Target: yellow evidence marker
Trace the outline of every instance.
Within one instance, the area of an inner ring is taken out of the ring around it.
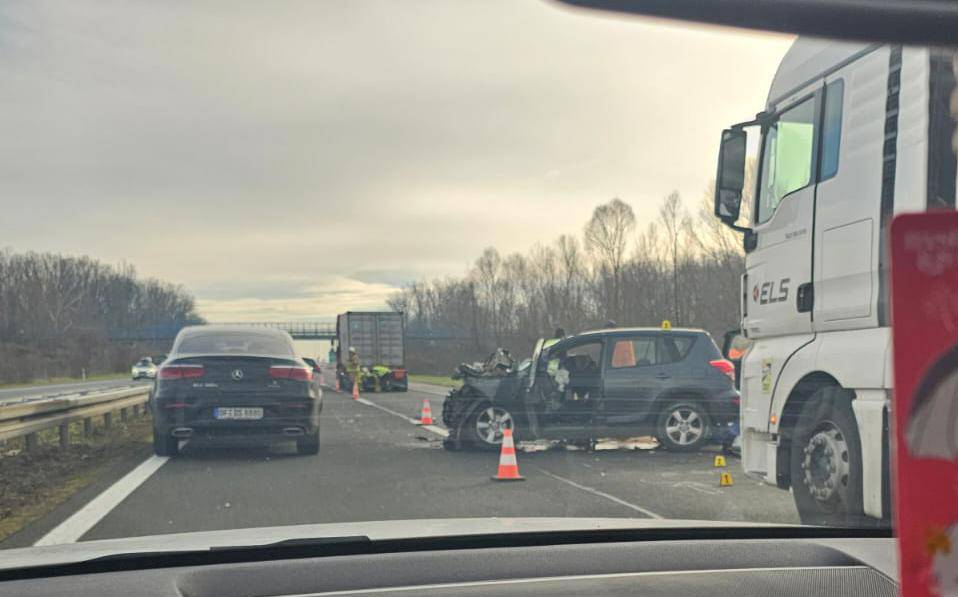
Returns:
[[[728,486],[733,486],[733,480],[731,474],[728,472],[722,472],[720,477],[720,481],[719,485],[723,487]]]
[[[713,467],[718,468],[726,467],[727,465],[725,457],[722,455],[716,455],[714,458]]]

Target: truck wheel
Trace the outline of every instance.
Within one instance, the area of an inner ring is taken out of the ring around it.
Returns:
[[[518,443],[519,439],[515,418],[511,412],[501,406],[496,406],[486,403],[478,408],[467,420],[460,433],[464,434],[464,438],[480,450],[493,451],[499,450],[502,442],[502,430],[508,428],[513,430],[514,442]]]
[[[301,455],[314,455],[319,453],[320,449],[320,439],[318,430],[314,433],[300,438],[296,440],[297,453]]]
[[[161,434],[154,426],[153,433],[153,437],[154,453],[158,456],[176,456],[179,451],[179,440],[167,434]]]
[[[656,436],[661,446],[667,450],[681,452],[698,451],[707,443],[710,431],[710,418],[701,404],[694,400],[684,399],[668,402],[659,417],[656,428]]]
[[[795,428],[791,444],[789,468],[793,495],[802,524],[838,526],[857,526],[863,523],[862,456],[859,432],[851,405],[851,393],[841,387],[829,386],[816,391],[802,409]]]

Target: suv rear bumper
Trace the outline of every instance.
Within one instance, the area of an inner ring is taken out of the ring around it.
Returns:
[[[740,397],[739,392],[734,389],[730,389],[710,396],[706,404],[710,416],[714,425],[723,426],[738,420],[740,411]]]

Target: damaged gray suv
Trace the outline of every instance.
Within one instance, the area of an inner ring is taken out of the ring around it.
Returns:
[[[536,345],[532,359],[504,366],[500,354],[495,367],[459,367],[464,386],[449,393],[443,405],[442,420],[451,433],[444,444],[450,449],[466,448],[498,449],[504,428],[511,428],[517,440],[555,439],[590,446],[597,438],[653,435],[666,450],[695,451],[712,441],[726,442],[739,413],[739,394],[734,385],[734,365],[723,357],[708,333],[698,329],[672,329],[666,328],[615,328],[587,332],[563,339],[548,346],[542,339]]]

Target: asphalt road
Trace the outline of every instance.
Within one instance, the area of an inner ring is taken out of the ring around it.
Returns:
[[[423,398],[428,398],[438,418],[444,390],[418,384],[408,393],[364,395],[360,403],[343,394],[327,390],[321,426],[321,453],[316,456],[297,456],[292,446],[245,450],[184,447],[183,454],[166,462],[80,538],[86,540],[179,532],[307,523],[450,517],[523,516],[607,516],[766,521],[790,523],[799,522],[789,494],[743,477],[737,459],[728,461],[735,485],[719,488],[720,471],[712,467],[714,452],[682,455],[656,450],[569,451],[564,449],[519,453],[518,462],[525,482],[499,483],[489,480],[497,466],[497,453],[451,452],[441,449],[441,427],[428,429],[412,425]]]
[[[134,382],[128,378],[123,379],[76,382],[4,389],[0,389],[0,406],[5,403],[15,402],[25,398],[33,399],[41,397],[92,391],[100,391],[108,389],[128,386],[132,384],[149,384],[153,381],[142,381]]]

